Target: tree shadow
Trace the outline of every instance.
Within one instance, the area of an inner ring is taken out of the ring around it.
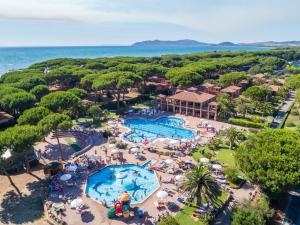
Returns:
[[[41,218],[44,214],[43,209],[43,200],[46,192],[45,185],[45,181],[41,180],[26,184],[27,189],[30,191],[30,194],[21,196],[12,190],[4,194],[3,199],[1,203],[0,216],[0,222],[4,224],[20,224],[33,222]]]

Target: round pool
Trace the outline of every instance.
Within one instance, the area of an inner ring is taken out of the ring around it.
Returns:
[[[159,187],[159,182],[157,177],[154,171],[148,170],[149,166],[153,164],[153,161],[150,161],[143,166],[139,166],[132,164],[118,165],[114,165],[108,166],[102,169],[98,172],[90,176],[87,181],[86,188],[85,192],[90,198],[102,203],[104,200],[108,206],[113,206],[115,202],[122,193],[127,192],[131,195],[131,204],[136,204],[141,203],[154,193]]]

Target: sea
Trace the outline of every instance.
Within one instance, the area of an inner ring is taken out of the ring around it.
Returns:
[[[228,51],[250,51],[268,49],[263,47],[243,46],[187,46],[189,47],[181,46],[157,46],[153,47],[147,46],[90,46],[88,47],[0,47],[0,76],[9,71],[23,69],[35,63],[56,58],[95,58],[102,57],[125,56],[159,56],[169,54],[185,54],[199,52]]]

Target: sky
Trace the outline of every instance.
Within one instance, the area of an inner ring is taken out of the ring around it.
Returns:
[[[239,43],[275,40],[273,41],[300,40],[300,0],[294,0],[0,0],[0,46],[50,46],[125,45],[131,44],[137,41],[161,39],[159,40],[167,40],[192,39],[205,42],[214,43],[229,41]]]

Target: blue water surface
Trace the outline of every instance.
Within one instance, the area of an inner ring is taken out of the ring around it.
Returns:
[[[186,139],[190,139],[195,137],[195,132],[191,130],[183,128],[184,120],[180,118],[172,117],[163,117],[156,120],[136,119],[129,119],[124,122],[124,125],[132,129],[129,133],[125,134],[124,138],[127,140],[135,143],[139,143],[146,140],[149,141],[153,141],[158,138],[169,138],[177,140]]]
[[[89,197],[99,202],[107,201],[106,202],[108,206],[113,206],[115,201],[117,200],[122,193],[127,192],[131,195],[131,204],[135,204],[143,202],[145,200],[159,188],[159,182],[157,177],[154,171],[148,169],[149,166],[154,164],[154,161],[150,161],[142,166],[138,166],[133,164],[117,165],[112,165],[104,168],[98,172],[94,174],[88,178],[85,190]]]
[[[267,48],[249,46],[190,46],[186,47],[182,46],[159,46],[155,47],[143,46],[92,46],[90,47],[4,47],[0,48],[0,76],[4,73],[13,70],[25,68],[32,64],[50,59],[67,57],[68,58],[94,58],[101,57],[124,56],[158,56],[166,54],[184,54],[197,52],[214,51],[242,51],[240,50],[250,51],[264,49],[269,49]]]

